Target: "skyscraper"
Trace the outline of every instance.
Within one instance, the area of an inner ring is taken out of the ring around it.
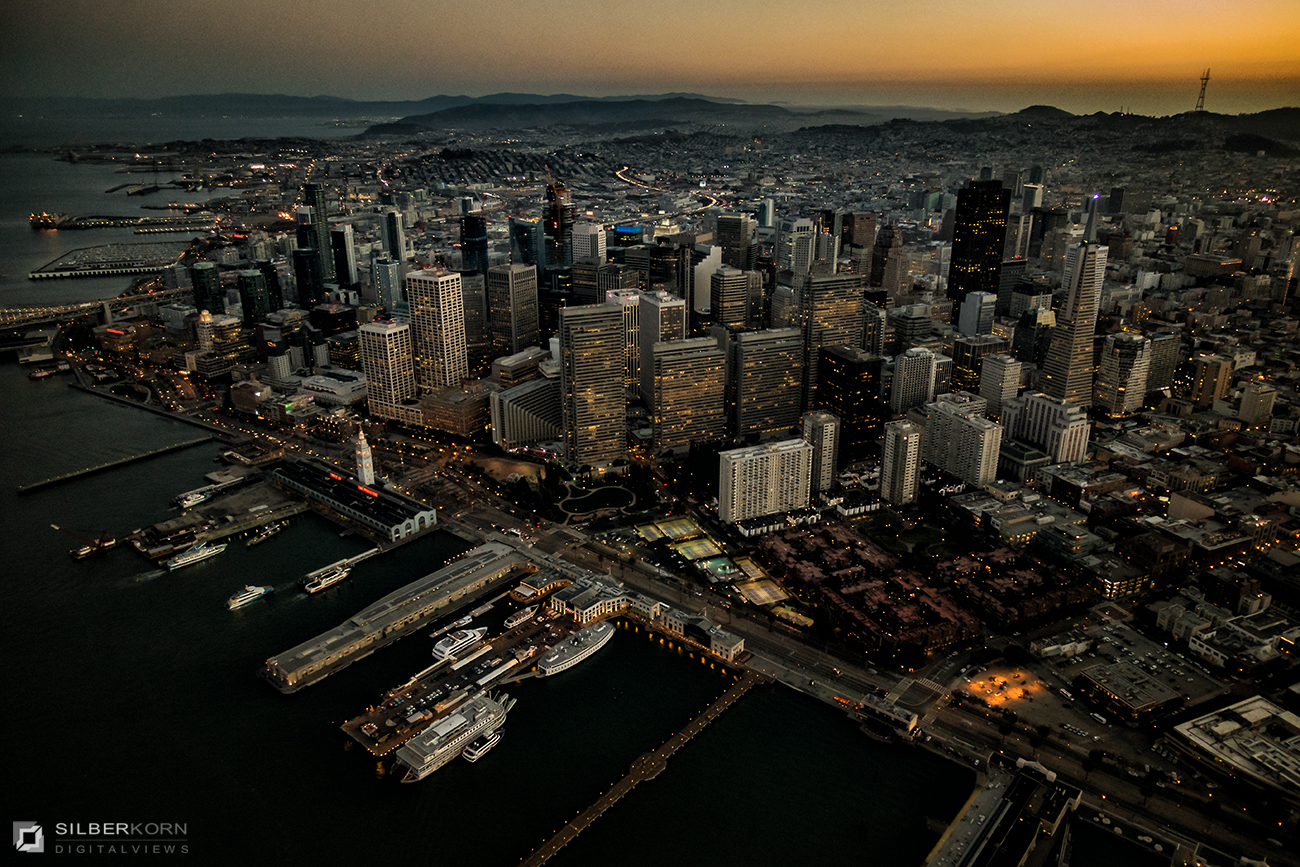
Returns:
[[[334,262],[334,279],[340,286],[353,287],[358,283],[358,273],[354,239],[354,229],[351,223],[342,223],[333,227],[330,231],[331,249]]]
[[[401,211],[393,209],[385,212],[383,216],[383,237],[384,249],[392,260],[400,265],[405,274],[405,264],[408,257],[408,249],[405,237],[404,217]]]
[[[719,517],[726,522],[733,522],[806,508],[809,503],[811,490],[811,467],[813,447],[802,439],[795,439],[721,452],[719,458]]]
[[[559,313],[562,418],[568,459],[575,464],[596,466],[609,463],[626,455],[626,428],[624,374],[624,331],[622,310],[613,305],[584,305],[564,308]]]
[[[460,222],[460,242],[463,269],[486,275],[489,267],[487,220],[481,212],[462,215]]]
[[[420,420],[420,410],[414,403],[416,392],[413,346],[410,326],[389,321],[367,323],[358,329],[362,369],[367,381],[367,400],[371,414],[383,418],[418,424]]]
[[[1198,408],[1211,407],[1215,401],[1220,400],[1226,395],[1230,385],[1233,371],[1233,363],[1230,359],[1217,355],[1202,355],[1193,358],[1195,369],[1191,399]]]
[[[371,278],[377,300],[390,317],[394,316],[399,304],[403,303],[400,265],[385,254],[371,258]]]
[[[810,272],[815,253],[815,225],[813,221],[805,218],[780,220],[779,232],[777,241],[778,249],[777,267],[779,271],[788,271],[805,274]]]
[[[552,269],[571,266],[573,262],[572,235],[575,212],[570,193],[561,182],[549,182],[546,187],[543,220],[545,266],[548,271]]]
[[[752,437],[763,438],[781,434],[798,425],[801,412],[804,352],[801,332],[796,329],[770,329],[750,332],[733,332],[727,335],[728,351],[728,375],[727,398],[730,420],[730,433],[737,439]]]
[[[710,312],[713,323],[734,328],[744,328],[749,318],[749,280],[747,272],[728,265],[723,265],[710,276]]]
[[[686,305],[683,299],[665,292],[646,292],[639,295],[639,349],[640,395],[649,410],[654,411],[654,375],[653,346],[658,343],[684,340],[686,336]]]
[[[422,389],[459,386],[468,375],[468,351],[465,332],[461,276],[453,272],[430,269],[407,274],[406,281],[415,356],[416,383]]]
[[[585,260],[590,260],[598,264],[603,264],[606,258],[607,248],[606,232],[604,226],[598,223],[584,222],[577,222],[573,229],[572,255],[574,263]]]
[[[309,182],[303,185],[302,190],[304,204],[311,208],[311,226],[315,237],[312,245],[319,259],[321,278],[323,282],[331,282],[335,281],[334,263],[331,251],[330,236],[327,214],[327,207],[324,188],[318,184]]]
[[[325,300],[324,279],[320,269],[320,257],[316,248],[309,247],[294,250],[292,256],[293,269],[296,283],[298,305],[305,309],[309,309]]]
[[[221,314],[225,313],[224,293],[221,287],[219,269],[216,263],[208,261],[197,261],[190,267],[190,275],[193,288],[195,306],[200,310],[205,310],[214,314]]]
[[[1136,412],[1142,408],[1147,388],[1147,380],[1151,361],[1150,342],[1141,335],[1121,332],[1107,336],[1104,346],[1093,393],[1093,405],[1110,416],[1128,415]]]
[[[823,410],[808,412],[803,419],[803,439],[813,446],[811,473],[811,490],[816,493],[828,490],[835,484],[839,457],[840,419],[831,413]]]
[[[537,269],[532,265],[512,264],[495,266],[487,269],[487,293],[490,324],[495,354],[501,355],[513,354],[528,346],[538,345],[540,341],[540,329]]]
[[[238,272],[238,287],[243,313],[243,322],[249,326],[263,321],[270,311],[270,299],[264,274],[260,270],[249,269]]]
[[[718,216],[716,230],[716,242],[722,249],[722,264],[744,271],[752,269],[754,262],[754,251],[753,241],[757,226],[753,219],[747,214],[724,213]]]
[[[634,289],[608,291],[605,302],[618,307],[622,313],[624,341],[623,346],[624,368],[624,385],[629,393],[634,393],[639,389],[640,377],[640,343],[639,336],[640,324],[639,315],[640,311],[639,300],[640,292]]]
[[[978,394],[987,402],[986,415],[993,420],[1000,420],[1003,404],[1017,396],[1022,369],[1022,363],[1009,354],[998,353],[984,357],[980,373]]]
[[[1065,402],[1086,405],[1091,403],[1094,366],[1093,340],[1108,251],[1108,247],[1085,241],[1068,247],[1065,260],[1064,285],[1068,299],[1058,315],[1058,323],[1052,334],[1045,361],[1041,385],[1042,391]]]
[[[1001,426],[985,418],[986,402],[966,392],[941,395],[936,401],[926,405],[927,415],[924,442],[925,459],[942,470],[974,486],[982,486],[995,480],[1003,430]]]
[[[981,291],[997,295],[1004,248],[1010,193],[1000,181],[973,181],[957,193],[952,252],[947,292],[956,307],[972,292]]]
[[[462,270],[457,272],[461,276],[462,302],[469,367],[475,368],[494,357],[493,340],[486,287],[487,279],[486,275],[475,271]]]
[[[997,296],[986,292],[976,291],[967,295],[960,305],[958,325],[959,333],[966,338],[992,334]]]
[[[653,392],[651,422],[655,448],[659,450],[686,451],[691,444],[721,440],[725,433],[725,397],[726,367],[725,354],[715,339],[706,337],[668,342],[658,342],[653,345],[650,361]]]
[[[819,407],[833,414],[840,420],[840,452],[848,460],[862,458],[879,437],[881,427],[888,412],[885,391],[885,359],[879,355],[852,346],[827,346],[820,350],[817,398]]]
[[[1069,403],[1042,393],[1024,395],[1003,403],[1001,421],[1008,437],[1028,443],[1048,455],[1052,463],[1069,463],[1081,461],[1086,456],[1091,428],[1083,405]]]
[[[916,501],[920,459],[923,442],[923,429],[908,420],[891,422],[884,427],[884,434],[881,485],[881,496],[886,502],[896,505],[906,505]]]
[[[1175,332],[1157,332],[1149,335],[1151,346],[1151,360],[1146,387],[1148,391],[1159,391],[1170,387],[1178,364],[1181,341],[1180,335]]]
[[[862,293],[865,287],[865,279],[860,275],[847,274],[835,276],[795,276],[794,285],[799,320],[804,332],[805,360],[805,393],[809,406],[816,406],[816,392],[818,385],[817,371],[820,347],[838,345],[861,346],[863,330]]]
[[[937,362],[935,354],[929,350],[921,347],[915,347],[896,357],[889,404],[891,414],[897,416],[905,414],[910,409],[924,405],[934,399],[937,370]]]
[[[1006,339],[989,335],[977,337],[962,337],[953,342],[951,389],[976,393],[980,391],[982,365],[988,356],[1002,352],[1009,348]]]
[[[509,223],[511,250],[511,258],[514,263],[537,266],[540,270],[545,264],[544,239],[541,221],[535,218],[511,217]]]

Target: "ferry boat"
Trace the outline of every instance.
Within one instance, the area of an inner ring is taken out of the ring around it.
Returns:
[[[433,650],[434,660],[441,661],[457,655],[476,644],[485,636],[488,631],[486,627],[475,629],[464,629],[451,633],[436,644]]]
[[[274,588],[250,585],[245,585],[244,590],[230,597],[226,603],[228,610],[234,610],[252,602],[271,592]]]
[[[352,569],[351,565],[338,565],[307,580],[303,586],[307,593],[314,594],[348,577]]]
[[[579,663],[603,647],[612,637],[615,631],[613,625],[607,622],[600,622],[584,628],[569,638],[553,647],[542,656],[537,665],[538,676],[543,677],[554,675]]]
[[[527,621],[533,617],[540,606],[534,605],[520,610],[507,617],[504,622],[504,626],[508,629],[513,628]]]
[[[220,543],[213,545],[205,543],[198,543],[175,557],[164,561],[163,565],[171,571],[217,555],[226,549],[228,543]]]
[[[478,737],[467,746],[462,754],[465,759],[471,763],[475,762],[488,752],[501,740],[502,732],[498,729]]]
[[[183,494],[176,498],[175,502],[181,509],[186,509],[212,498],[212,492],[205,490],[201,490]]]
[[[36,380],[46,378],[52,376],[57,372],[55,368],[39,368],[32,370],[28,375],[29,380]]]
[[[408,769],[401,781],[407,783],[420,780],[442,767],[461,754],[481,735],[491,734],[503,724],[509,710],[515,705],[515,700],[504,694],[497,698],[485,693],[468,700],[452,714],[434,723],[410,740],[397,751],[398,764]]]
[[[257,534],[248,540],[245,547],[252,547],[263,542],[282,531],[287,527],[287,521],[281,521],[268,524],[262,527]]]

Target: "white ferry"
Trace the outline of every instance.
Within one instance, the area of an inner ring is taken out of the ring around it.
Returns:
[[[449,716],[433,724],[410,740],[396,752],[399,765],[408,768],[401,782],[414,782],[424,778],[464,752],[480,735],[491,734],[504,723],[507,714],[516,701],[504,694],[499,697],[482,694],[469,700]]]
[[[252,602],[271,592],[274,588],[250,585],[246,585],[243,591],[234,595],[227,600],[227,609],[234,610]]]
[[[340,565],[319,574],[307,580],[303,586],[307,593],[314,594],[346,578],[350,574],[351,566]]]
[[[498,729],[478,737],[467,746],[462,754],[465,759],[471,763],[475,762],[488,752],[501,740],[502,732]]]
[[[484,628],[459,630],[450,634],[435,645],[433,652],[435,660],[442,661],[459,654],[476,644],[485,636],[488,630]]]
[[[533,617],[540,606],[534,605],[520,610],[507,617],[504,622],[504,626],[508,629],[513,628],[527,621]]]
[[[163,562],[164,566],[171,571],[200,561],[216,555],[224,551],[228,544],[223,542],[213,545],[205,543],[199,543],[178,555]]]
[[[553,647],[542,656],[537,665],[538,676],[544,677],[554,675],[579,663],[603,647],[612,637],[615,630],[610,622],[600,622],[584,628],[569,638]]]

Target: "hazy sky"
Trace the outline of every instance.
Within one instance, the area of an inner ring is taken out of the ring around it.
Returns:
[[[1050,103],[1075,112],[1127,109],[1146,114],[1173,114],[1194,107],[1202,69],[1212,68],[1206,108],[1231,114],[1300,103],[1300,0],[960,0],[819,0],[653,0],[641,3],[562,0],[11,0],[0,35],[0,95],[142,97],[239,91],[391,100],[416,99],[440,93],[479,95],[502,91],[603,95],[689,91],[761,101],[927,105],[936,107],[1012,111],[1033,103]]]

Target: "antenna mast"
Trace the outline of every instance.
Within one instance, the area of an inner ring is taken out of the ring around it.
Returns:
[[[1210,78],[1210,69],[1207,68],[1201,78],[1200,90],[1195,109],[1196,112],[1204,112],[1205,97],[1207,85]]]

